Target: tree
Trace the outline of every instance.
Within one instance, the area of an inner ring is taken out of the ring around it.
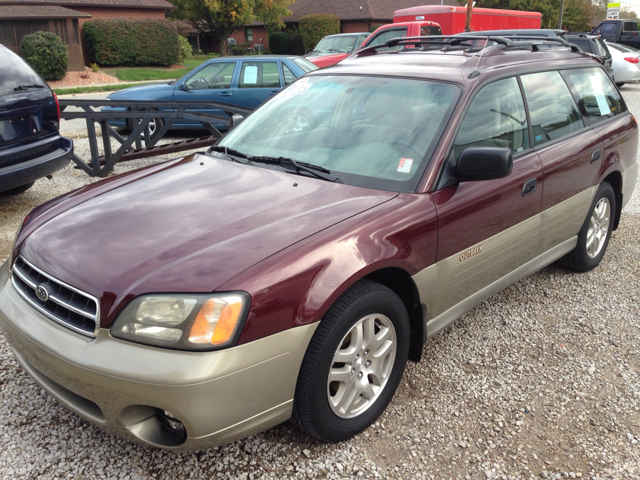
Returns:
[[[609,3],[609,0],[594,0],[594,18],[596,22],[596,25],[606,18],[607,7],[607,3]],[[638,17],[635,11],[622,7],[619,13],[619,18],[622,19],[638,20]]]
[[[219,43],[222,56],[226,55],[227,37],[236,29],[252,23],[255,19],[264,23],[270,28],[276,26],[285,26],[281,18],[292,14],[287,7],[296,0],[170,0],[177,8],[169,12],[169,18],[185,21],[200,33],[211,38]]]

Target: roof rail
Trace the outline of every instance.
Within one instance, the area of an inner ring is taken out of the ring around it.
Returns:
[[[443,49],[458,49],[455,47],[461,47],[467,51],[484,49],[485,45],[481,46],[475,45],[469,42],[477,40],[485,40],[495,42],[497,47],[504,49],[519,49],[523,47],[531,47],[532,51],[538,51],[540,45],[555,45],[559,44],[564,47],[570,48],[574,52],[580,52],[579,48],[559,37],[521,36],[500,35],[502,36],[487,35],[479,34],[470,35],[422,36],[416,37],[402,37],[392,38],[383,44],[367,47],[357,52],[356,55],[361,56],[375,54],[378,49],[399,46],[436,47],[443,47]]]

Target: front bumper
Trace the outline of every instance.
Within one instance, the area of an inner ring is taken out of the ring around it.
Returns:
[[[158,447],[182,450],[204,449],[253,434],[287,420],[291,414],[296,381],[305,351],[317,324],[294,328],[241,346],[213,352],[184,352],[143,346],[111,338],[107,329],[101,329],[96,339],[91,339],[75,333],[53,322],[28,305],[11,285],[8,261],[0,269],[0,328],[24,369],[43,389],[76,414],[114,434]],[[177,441],[162,428],[157,414],[164,410],[170,412],[183,423],[187,434],[186,440]]]

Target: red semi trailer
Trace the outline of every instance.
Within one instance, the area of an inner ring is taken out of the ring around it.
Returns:
[[[426,5],[397,10],[394,13],[393,23],[424,21],[438,22],[444,35],[451,35],[463,32],[465,28],[466,14],[466,6],[450,6]],[[475,31],[509,29],[539,29],[541,25],[541,13],[509,10],[481,8],[474,8],[471,23],[471,30]]]

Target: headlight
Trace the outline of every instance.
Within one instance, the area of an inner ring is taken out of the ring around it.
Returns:
[[[249,306],[249,295],[244,292],[233,292],[229,293],[197,295],[181,294],[157,294],[141,296],[130,302],[120,314],[110,330],[113,337],[149,345],[185,350],[211,350],[228,346],[234,343],[239,335]]]

